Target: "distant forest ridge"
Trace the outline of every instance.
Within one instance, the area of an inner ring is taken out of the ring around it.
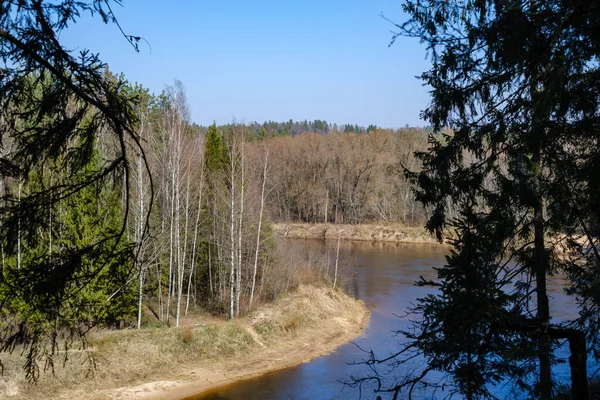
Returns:
[[[285,122],[266,121],[262,123],[256,122],[239,124],[248,127],[250,135],[258,138],[278,136],[295,136],[307,132],[322,134],[326,134],[331,132],[352,133],[369,133],[376,130],[400,131],[415,130],[427,132],[432,132],[433,130],[431,126],[419,127],[411,127],[407,125],[402,128],[388,128],[382,127],[372,124],[365,127],[357,124],[343,124],[329,123],[325,120],[301,121],[295,121],[291,119]],[[192,129],[197,129],[202,132],[206,132],[209,127],[192,123]],[[219,130],[230,128],[234,124],[216,125]]]

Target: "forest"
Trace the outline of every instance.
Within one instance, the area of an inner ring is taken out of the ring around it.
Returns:
[[[16,1],[0,2],[0,306],[0,354],[20,352],[28,381],[34,382],[76,343],[84,347],[89,334],[101,329],[165,327],[171,333],[189,313],[200,311],[233,321],[309,282],[336,287],[340,234],[337,243],[335,273],[316,262],[300,262],[275,243],[274,222],[421,225],[450,248],[443,264],[433,268],[435,279],[420,277],[415,286],[431,290],[407,309],[412,328],[396,332],[404,338],[394,353],[379,357],[367,350],[367,375],[350,377],[350,387],[376,382],[375,392],[398,398],[420,386],[472,399],[495,398],[493,386],[508,382],[530,398],[553,399],[560,393],[553,367],[568,363],[571,399],[590,399],[591,363],[600,359],[600,191],[600,75],[598,66],[600,6],[592,2],[548,2],[405,0],[403,8],[407,21],[393,24],[391,45],[405,37],[424,43],[431,66],[418,77],[429,88],[430,103],[420,116],[430,127],[389,129],[374,125],[332,124],[324,120],[200,125],[192,123],[184,84],[176,80],[158,94],[110,70],[97,54],[63,47],[59,35],[84,14],[116,27],[135,52],[145,40],[125,33],[111,7],[121,1]],[[574,301],[576,313],[561,321],[552,305],[547,284],[557,275],[565,280],[563,291]],[[386,382],[381,368],[403,373]],[[422,361],[418,368],[402,369],[416,358]]]
[[[53,367],[59,348],[85,344],[89,333],[99,328],[178,327],[189,312],[205,312],[232,320],[293,290],[305,282],[337,286],[337,256],[335,272],[319,262],[305,262],[277,247],[271,223],[281,221],[327,222],[332,223],[392,222],[415,225],[424,223],[424,214],[410,190],[415,183],[402,173],[403,168],[419,168],[412,152],[425,148],[427,130],[406,128],[395,130],[346,124],[340,126],[319,120],[201,126],[192,123],[184,85],[178,80],[157,94],[113,72],[94,54],[83,51],[78,55],[62,47],[56,36],[83,11],[115,19],[109,2],[54,5],[44,2],[3,5],[0,56],[11,61],[2,68],[0,130],[3,140],[0,187],[2,273],[0,283],[1,325],[0,352],[22,352],[27,380],[36,381],[44,369]],[[140,38],[125,35],[136,51]]]
[[[345,124],[343,132],[323,121],[225,125],[204,127],[191,123],[183,84],[177,81],[156,96],[140,85],[129,83],[124,76],[111,73],[108,68],[103,71],[103,79],[113,84],[130,100],[136,116],[135,133],[142,144],[128,166],[130,175],[129,192],[123,175],[112,173],[102,177],[102,181],[85,187],[66,199],[52,199],[43,203],[43,222],[34,235],[25,234],[19,228],[25,221],[17,220],[15,256],[3,258],[5,277],[28,266],[42,255],[50,259],[60,257],[66,247],[115,246],[121,256],[111,259],[105,254],[85,255],[82,261],[90,266],[67,286],[66,292],[74,294],[73,303],[62,310],[78,323],[87,326],[126,327],[162,324],[178,327],[181,317],[200,307],[216,314],[234,318],[267,301],[271,301],[308,279],[277,252],[271,222],[293,221],[361,224],[368,222],[422,225],[426,216],[412,194],[413,181],[403,174],[404,168],[418,169],[419,165],[413,153],[426,148],[427,130],[418,128],[388,129],[351,127]],[[66,185],[90,175],[109,162],[115,151],[115,144],[107,133],[109,126],[100,126],[97,138],[85,144],[75,139],[62,149],[18,179],[3,179],[2,188],[5,197],[12,196],[18,207],[20,200],[43,194],[46,187]],[[67,159],[84,148],[92,156],[76,170],[65,168]],[[4,312],[12,313],[28,307],[16,295]],[[107,239],[107,232],[117,232],[126,213],[128,217],[124,235]],[[31,78],[32,91],[44,91],[44,84]],[[32,122],[24,119],[18,123],[26,126]],[[312,279],[334,279],[327,275]],[[104,265],[96,272],[93,265]]]
[[[142,101],[137,105],[139,116],[139,135],[145,142],[144,150],[150,169],[146,172],[141,157],[137,162],[131,206],[135,222],[129,229],[129,236],[142,243],[139,260],[138,327],[141,323],[142,302],[160,322],[173,322],[177,327],[180,314],[186,314],[191,304],[198,304],[232,318],[248,311],[257,300],[273,299],[293,286],[294,271],[279,265],[281,259],[276,255],[270,223],[284,221],[326,222],[337,223],[388,222],[418,224],[423,222],[423,211],[415,203],[410,181],[401,173],[403,166],[418,167],[412,153],[426,145],[426,132],[421,129],[384,130],[375,128],[368,133],[340,132],[330,129],[325,133],[307,132],[288,134],[264,126],[329,126],[320,120],[310,124],[266,123],[257,130],[255,125],[233,124],[221,126],[200,127],[189,122],[184,87],[177,82],[159,95],[152,95],[139,86],[131,89]],[[142,240],[145,210],[150,210],[150,229],[147,239]],[[150,175],[154,194],[152,208],[148,203],[150,196]]]
[[[137,157],[133,175],[133,191],[128,203],[131,215],[126,238],[140,245],[136,268],[137,281],[127,286],[129,311],[122,322],[131,321],[132,298],[136,298],[137,326],[142,326],[143,310],[149,310],[157,322],[178,326],[180,316],[188,313],[190,306],[199,306],[230,318],[246,313],[257,303],[274,299],[297,285],[299,277],[293,266],[287,265],[275,248],[274,237],[269,225],[273,222],[292,221],[360,224],[368,222],[423,225],[425,216],[422,208],[417,205],[411,190],[413,184],[402,172],[404,168],[419,168],[413,151],[425,149],[428,134],[423,129],[411,128],[397,130],[375,129],[359,132],[338,132],[331,127],[325,132],[300,132],[291,135],[272,127],[306,126],[311,127],[328,126],[326,122],[302,123],[265,123],[258,129],[253,125],[236,124],[203,127],[190,123],[184,88],[181,82],[176,82],[157,96],[138,85],[125,84],[124,89],[134,96],[139,119],[137,127],[148,166],[146,171],[141,153]],[[149,220],[147,236],[144,231],[147,216]],[[123,198],[117,187],[114,197]]]

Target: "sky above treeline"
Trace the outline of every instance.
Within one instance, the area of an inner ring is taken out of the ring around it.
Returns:
[[[401,1],[381,0],[257,0],[253,1],[231,0],[123,0],[123,6],[113,5],[113,9],[125,33],[143,37],[149,44],[140,41],[140,50],[137,54],[123,37],[116,25],[104,25],[99,18],[84,17],[61,35],[60,41],[72,50],[90,49],[109,65],[112,71],[124,73],[129,81],[138,82],[157,94],[176,79],[186,86],[192,121],[199,124],[264,121],[311,120],[319,119],[340,124],[374,125],[392,128],[427,125],[420,118],[420,113],[429,103],[428,89],[415,77],[430,67],[425,48],[416,39],[402,38],[388,48],[394,26],[382,18],[381,14],[397,22],[403,22],[407,17],[402,13]]]

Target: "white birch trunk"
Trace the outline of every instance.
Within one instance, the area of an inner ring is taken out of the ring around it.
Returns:
[[[170,228],[169,251],[169,271],[168,286],[166,318],[167,324],[168,324],[170,320],[171,308],[171,298],[173,286],[173,282],[174,254],[174,232],[173,228],[174,222],[175,196],[175,190],[174,186],[175,180],[174,173],[174,166],[172,166],[171,181],[171,209]]]
[[[241,187],[240,206],[239,215],[238,238],[238,246],[237,250],[238,256],[237,280],[236,291],[237,289],[236,298],[236,314],[239,318],[240,312],[241,284],[242,276],[242,234],[243,222],[244,200],[244,143],[242,140],[241,147]]]
[[[329,196],[329,192],[327,188],[326,189],[326,194],[325,211],[325,221],[324,221],[327,225],[328,221],[328,210]]]
[[[136,239],[137,242],[140,247],[137,261],[140,268],[139,275],[138,309],[137,324],[137,329],[141,328],[143,297],[143,289],[144,269],[142,263],[142,242],[144,219],[144,193],[143,180],[142,159],[141,154],[138,157],[138,190],[139,202],[138,219]]]
[[[337,246],[336,255],[335,266],[334,279],[333,286],[334,290],[336,288],[338,271],[339,254],[340,246],[340,237],[341,235],[339,231],[338,230]]]
[[[175,284],[174,279],[176,264],[177,262],[175,253],[177,249],[174,244],[175,236],[174,228],[175,220],[176,188],[176,165],[175,158],[176,154],[175,146],[173,142],[174,139],[175,113],[172,113],[171,118],[171,122],[169,132],[170,135],[169,140],[169,147],[171,175],[171,208],[170,231],[169,265],[169,279],[167,301],[167,325],[170,322],[172,295],[174,291],[174,286]]]
[[[192,253],[189,277],[187,291],[186,302],[185,315],[187,315],[189,307],[190,290],[192,283],[192,277],[194,273],[195,261],[196,253],[197,235],[202,206],[202,197],[204,182],[204,162],[202,162],[201,177],[199,192],[198,197],[199,195],[197,214],[194,229],[194,233],[192,247]],[[212,282],[210,274],[210,244],[209,246],[209,279],[210,283],[211,293],[212,295]]]
[[[176,186],[176,226],[177,270],[176,303],[176,327],[179,327],[179,323],[181,306],[181,300],[183,284],[183,278],[185,265],[184,260],[185,254],[182,250],[181,237],[181,212],[180,208],[181,198],[179,179]],[[179,178],[180,172],[180,154],[178,151],[177,164],[177,174]]]
[[[261,204],[260,208],[258,225],[256,245],[255,254],[251,292],[249,302],[249,307],[251,310],[254,295],[256,279],[258,263],[258,259],[260,242],[260,238],[262,222],[264,206],[264,200],[265,186],[267,174],[267,169],[269,150],[268,152],[268,148],[265,152],[265,158],[263,172],[263,179],[261,191]]]
[[[17,246],[17,269],[21,269],[21,229],[20,206],[21,194],[23,183],[22,181],[19,181],[18,186],[18,195],[19,215],[18,219]]]
[[[231,187],[230,194],[231,198],[230,211],[230,248],[231,266],[229,283],[230,285],[230,319],[234,319],[234,292],[235,284],[234,280],[235,276],[235,218],[234,214],[235,202],[235,168],[234,147],[233,138],[232,138],[230,159],[231,165],[230,164],[231,174]]]

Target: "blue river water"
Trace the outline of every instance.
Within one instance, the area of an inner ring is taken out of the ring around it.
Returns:
[[[349,293],[365,302],[371,313],[371,318],[364,334],[354,342],[340,347],[333,353],[301,365],[239,382],[188,398],[190,400],[249,400],[275,399],[300,400],[375,399],[376,395],[368,384],[361,389],[343,384],[353,376],[364,376],[370,372],[366,366],[355,363],[369,357],[362,349],[372,351],[379,357],[384,357],[398,350],[403,338],[393,335],[395,331],[410,328],[410,319],[406,315],[407,308],[418,298],[428,293],[431,289],[414,286],[414,282],[421,276],[433,280],[436,276],[432,267],[444,264],[448,248],[438,245],[390,244],[352,242],[344,244],[341,250],[346,288]],[[576,316],[575,302],[563,292],[566,281],[558,277],[550,279],[548,286],[550,297],[551,312],[555,322]],[[308,251],[325,253],[335,247],[335,243],[326,243],[319,241],[290,240],[286,245],[301,246]],[[552,372],[557,381],[566,383],[570,381],[568,363],[556,366]],[[520,398],[519,393],[514,393],[508,385],[499,385],[491,390],[500,398]],[[439,391],[434,394],[430,390],[423,389],[415,391],[413,399],[445,398],[447,394]],[[389,372],[388,379],[400,378],[411,371],[409,366],[394,369],[382,368],[379,372]],[[568,346],[564,346],[556,352],[559,357],[568,357]],[[414,368],[422,367],[422,360],[415,359]],[[382,399],[391,398],[389,394],[382,393]],[[433,379],[442,378],[434,375]]]

